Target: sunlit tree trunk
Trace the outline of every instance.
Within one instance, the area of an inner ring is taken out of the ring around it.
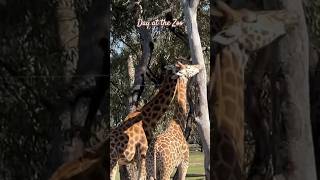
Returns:
[[[210,125],[208,108],[207,97],[207,82],[206,71],[204,67],[197,76],[197,81],[199,88],[199,98],[198,111],[196,110],[196,117],[197,126],[199,130],[205,156],[204,158],[206,179],[210,179]],[[187,28],[192,60],[193,64],[201,64],[205,66],[204,60],[201,43],[198,29],[197,20],[197,9],[199,4],[199,0],[182,0],[183,9],[185,17]]]

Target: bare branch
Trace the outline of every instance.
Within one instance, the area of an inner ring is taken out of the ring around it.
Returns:
[[[199,4],[200,0],[189,0],[189,3],[190,7],[194,12],[196,10]]]

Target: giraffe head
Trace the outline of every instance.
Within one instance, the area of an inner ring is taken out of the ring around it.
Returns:
[[[223,45],[229,45],[235,42],[239,43],[240,46],[249,51],[254,51],[263,47],[269,44],[273,41],[279,37],[283,35],[298,22],[298,14],[290,13],[284,10],[270,11],[263,11],[255,12],[244,9],[240,10],[235,10],[229,7],[228,5],[221,1],[217,1],[217,8],[223,12],[219,15],[225,15],[227,19],[226,23],[223,30],[216,35],[213,39],[216,42]]]
[[[183,64],[179,62],[178,62],[174,65],[169,65],[165,66],[166,70],[170,71],[172,74],[172,79],[176,79],[180,77],[182,77],[188,79],[189,79],[199,73],[199,72],[202,68],[202,66],[200,65],[191,65]]]

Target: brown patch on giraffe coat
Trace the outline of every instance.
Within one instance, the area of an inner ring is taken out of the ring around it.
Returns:
[[[135,132],[136,134],[139,133],[139,128],[137,127],[133,127],[134,134]]]
[[[159,100],[157,98],[154,102],[155,105],[159,104]],[[154,108],[154,107],[153,106],[153,108]]]
[[[132,152],[134,149],[133,145],[132,147],[131,145],[129,148],[129,152],[130,150]]]
[[[233,73],[231,72],[226,72],[224,76],[226,81],[226,83],[231,84],[233,87],[236,83],[236,78],[235,78]]]
[[[234,59],[233,66],[235,70],[241,69],[240,68],[240,62],[235,60]],[[232,52],[233,56],[234,56],[234,55]]]
[[[127,142],[131,145],[133,145],[135,143],[134,139],[130,138],[129,142]],[[132,134],[131,138],[133,136]]]
[[[163,93],[167,96],[170,96],[171,95],[171,91],[169,90],[167,90]]]
[[[152,116],[153,120],[154,119],[159,115],[157,113],[153,113]]]
[[[142,115],[145,116],[147,116],[147,112],[148,112],[150,111],[145,112],[147,111],[142,111]]]
[[[152,110],[157,112],[161,110],[161,106],[159,105],[155,105],[157,106],[154,106]]]
[[[119,140],[121,141],[125,140],[125,138],[122,134],[122,136],[119,136]]]
[[[225,109],[225,113],[227,117],[231,119],[235,118],[235,114],[236,106],[231,100],[227,99],[225,100],[224,101]]]
[[[164,104],[165,102],[165,98],[161,97],[163,98],[160,98],[160,104]]]
[[[229,96],[233,99],[236,99],[237,97],[237,95],[235,89],[232,88],[228,86],[223,86],[222,89],[222,95],[225,96]]]
[[[135,141],[139,141],[139,136],[137,134],[134,138]]]
[[[230,56],[229,56],[225,54],[225,56],[226,56],[228,57],[222,60],[224,61],[221,61],[221,66],[226,67],[230,67],[232,64]]]

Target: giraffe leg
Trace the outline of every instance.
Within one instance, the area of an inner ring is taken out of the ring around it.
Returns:
[[[140,158],[138,159],[140,159],[139,163],[138,167],[139,165],[139,174],[138,179],[141,180],[145,180],[147,175],[146,170],[146,161],[147,151],[147,147],[141,146],[140,151],[139,149],[140,153]]]
[[[155,175],[156,171],[156,160],[155,158],[156,154],[155,154],[153,149],[155,148],[153,147],[152,147],[148,149],[147,156],[146,166],[147,170],[147,180],[155,180],[156,178],[155,179],[156,173]]]
[[[177,179],[181,180],[185,180],[189,164],[189,161],[184,161],[178,166],[179,174],[179,178]]]
[[[169,172],[167,168],[163,168],[163,169],[159,176],[160,178],[160,180],[170,180],[171,172],[170,170]]]
[[[117,161],[113,160],[111,160],[110,165],[110,180],[115,180],[117,171],[118,171],[118,165]]]

